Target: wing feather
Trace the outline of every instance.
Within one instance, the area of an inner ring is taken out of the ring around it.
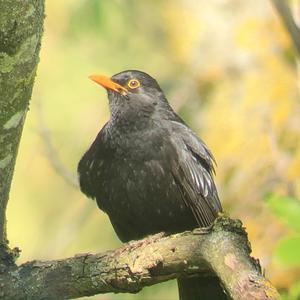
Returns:
[[[179,185],[184,202],[190,207],[197,221],[200,226],[209,226],[214,220],[218,214],[222,210],[217,191],[213,178],[214,171],[214,159],[211,153],[205,144],[193,132],[185,124],[171,120],[173,133],[171,137],[173,145],[176,149],[177,157],[173,164],[172,168],[173,176],[177,184]]]

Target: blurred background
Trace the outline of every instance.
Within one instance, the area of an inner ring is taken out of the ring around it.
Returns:
[[[46,1],[45,29],[35,87],[21,142],[8,209],[8,233],[11,247],[18,246],[22,251],[19,263],[34,259],[55,259],[70,256],[80,252],[97,252],[115,248],[120,245],[106,215],[98,210],[94,201],[85,198],[76,185],[76,170],[78,161],[109,117],[108,105],[105,91],[87,78],[89,74],[97,73],[111,75],[126,69],[144,70],[158,80],[173,107],[206,142],[214,154],[218,164],[216,181],[224,208],[232,217],[241,219],[248,231],[254,256],[259,258],[266,275],[280,291],[284,299],[300,299],[300,123],[299,78],[295,53],[289,37],[269,1],[217,0],[166,0],[162,1],[114,0],[107,1],[95,0]],[[94,297],[91,299],[129,299],[140,300],[177,299],[176,281],[143,289],[138,295],[118,295],[108,294]]]

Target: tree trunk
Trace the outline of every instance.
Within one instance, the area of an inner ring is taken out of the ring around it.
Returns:
[[[11,262],[11,252],[9,252],[6,231],[6,219],[5,215],[16,157],[24,122],[28,108],[37,67],[41,39],[43,31],[44,7],[44,0],[0,0],[0,104],[0,263],[5,264]]]

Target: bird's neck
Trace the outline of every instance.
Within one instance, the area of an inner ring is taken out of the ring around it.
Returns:
[[[119,112],[121,113],[116,113],[111,115],[111,119],[109,121],[107,125],[107,129],[110,133],[123,135],[126,134],[126,135],[132,133],[139,131],[147,130],[152,122],[152,121],[151,117],[141,114],[127,114],[123,112]]]

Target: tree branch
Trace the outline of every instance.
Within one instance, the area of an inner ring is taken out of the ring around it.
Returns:
[[[10,259],[8,248],[8,243],[6,233],[6,221],[5,214],[17,152],[25,118],[27,112],[37,66],[44,15],[44,0],[31,0],[25,1],[17,0],[0,0],[0,92],[1,90],[0,101],[1,112],[0,117],[0,264]]]
[[[137,293],[144,287],[175,278],[196,275],[218,277],[230,298],[238,300],[260,299],[277,299],[278,295],[274,287],[263,277],[258,261],[250,257],[250,248],[246,233],[242,227],[241,221],[233,220],[226,217],[219,217],[210,232],[204,232],[199,229],[162,238],[158,235],[149,237],[144,240],[131,242],[116,250],[97,254],[84,254],[61,260],[51,261],[32,261],[11,269],[0,277],[0,286],[3,292],[0,299],[66,299],[111,292],[118,293]]]
[[[270,0],[277,11],[290,36],[293,44],[298,54],[298,57],[300,54],[300,31],[296,23],[295,22],[288,4],[286,0]]]

